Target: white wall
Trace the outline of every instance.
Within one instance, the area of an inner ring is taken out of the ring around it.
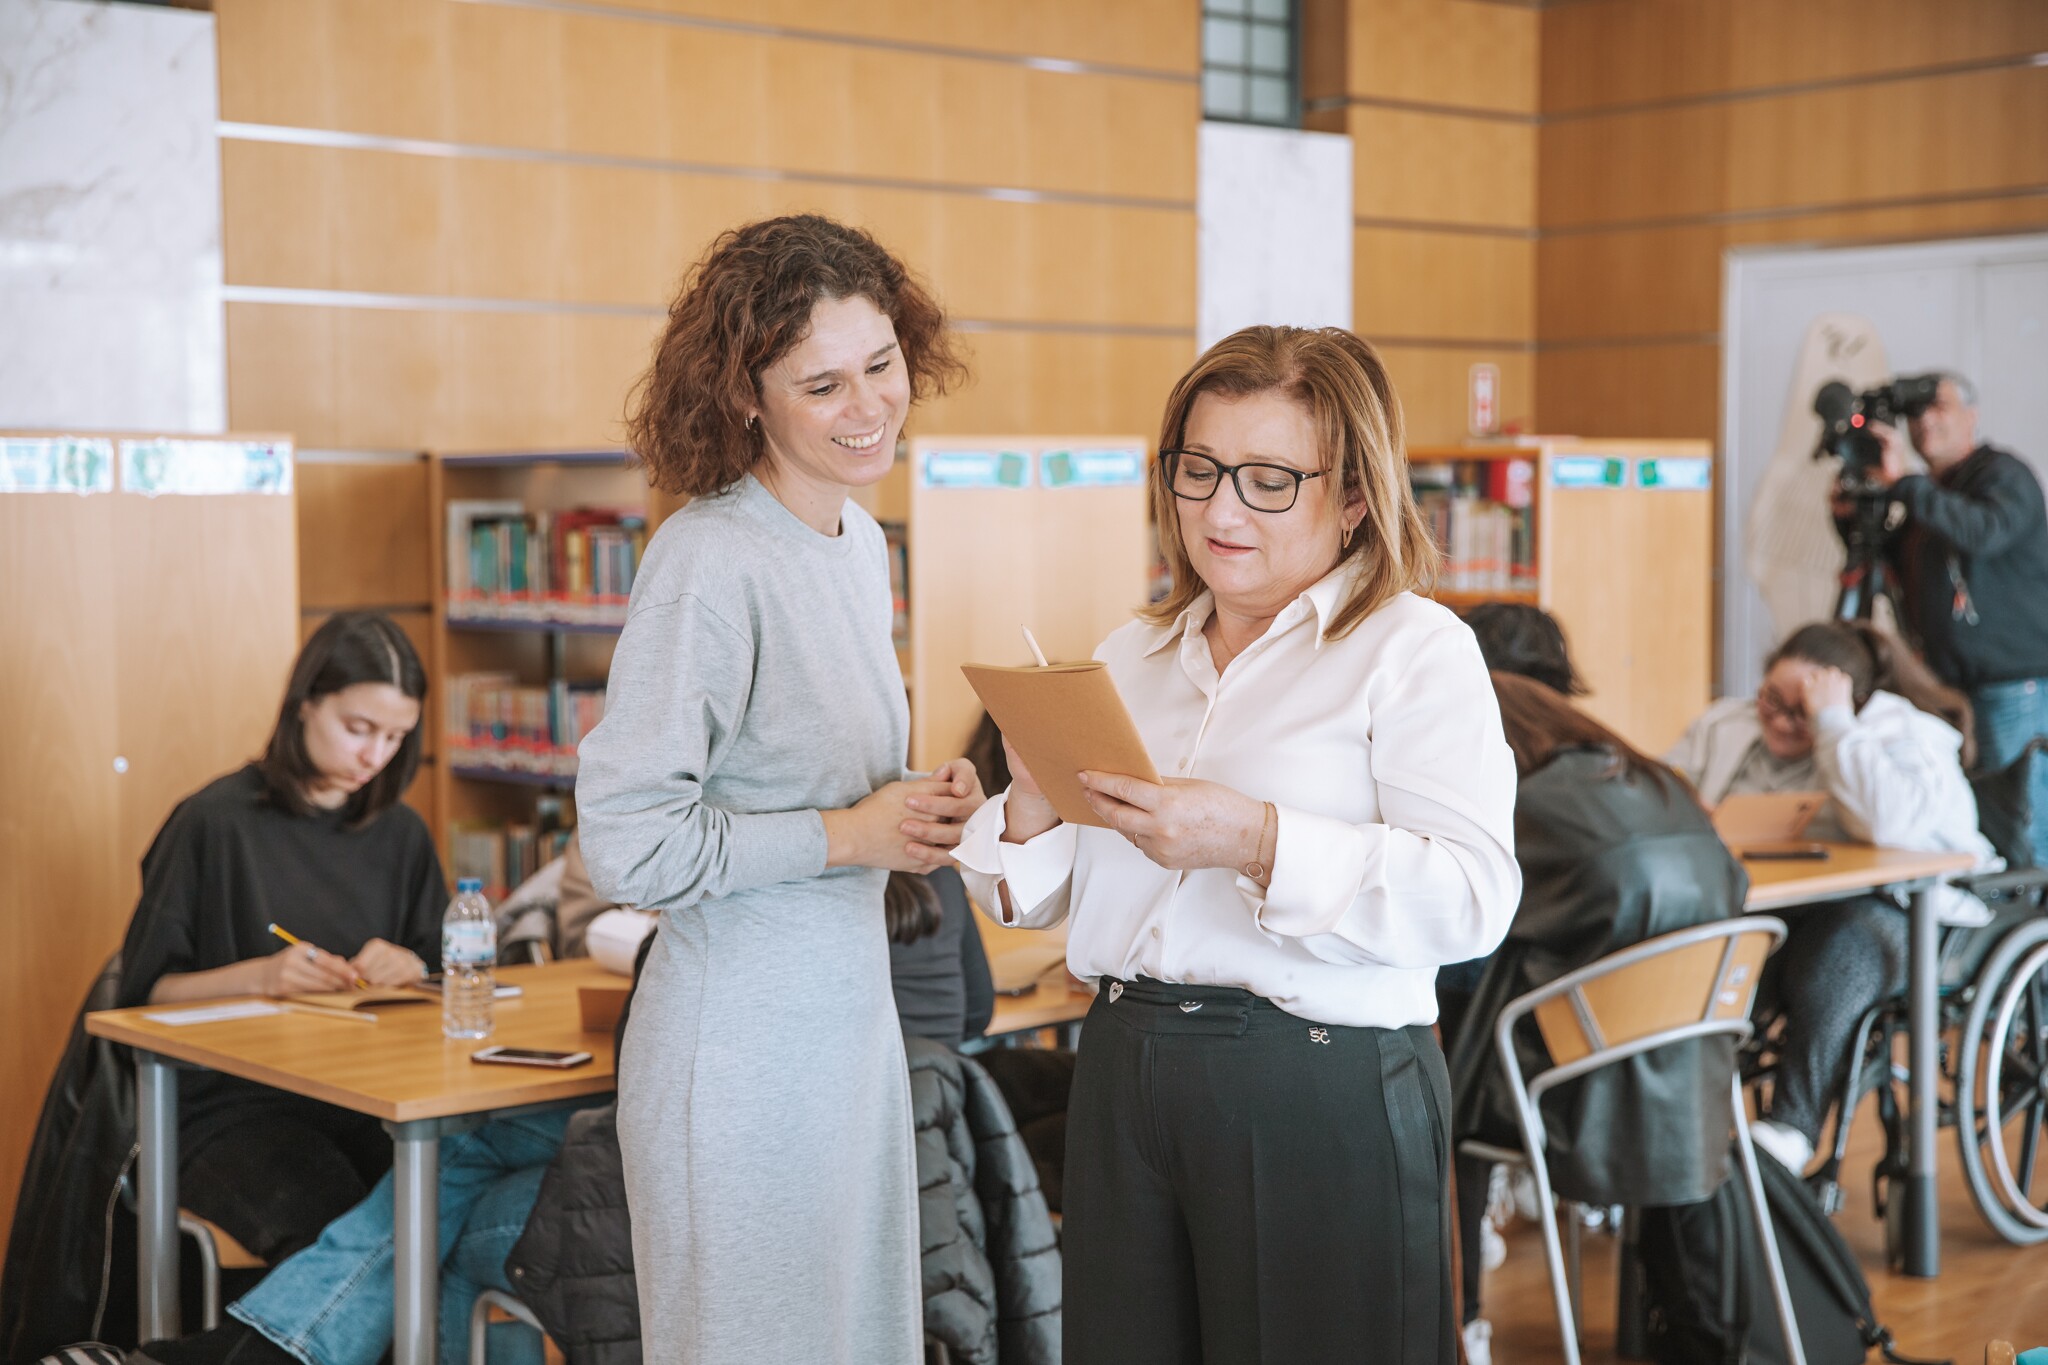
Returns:
[[[1198,138],[1198,345],[1203,348],[1246,325],[1352,326],[1352,147],[1348,136],[1205,121]]]
[[[1778,638],[1800,623],[1773,621],[1745,566],[1746,533],[1760,483],[1782,445],[1811,447],[1820,425],[1809,413],[1812,392],[1791,392],[1808,326],[1823,313],[1854,314],[1874,325],[1891,375],[1950,368],[1971,378],[1980,390],[1980,436],[2025,457],[2041,475],[2048,472],[2048,234],[1860,248],[1730,251],[1724,282],[1721,691],[1728,695],[1755,687],[1762,659]],[[1827,529],[1826,509],[1814,506],[1813,525]]]
[[[219,431],[226,421],[214,16],[204,13],[77,0],[0,0],[0,426]]]

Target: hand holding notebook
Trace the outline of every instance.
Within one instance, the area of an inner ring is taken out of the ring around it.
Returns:
[[[1090,806],[1077,775],[1083,771],[1123,774],[1156,784],[1161,780],[1105,665],[1096,661],[1048,666],[1040,653],[1038,665],[1018,667],[966,664],[961,669],[1001,731],[1029,769],[1060,818],[1070,824],[1108,828]]]

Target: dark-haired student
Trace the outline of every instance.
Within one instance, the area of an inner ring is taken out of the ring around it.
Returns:
[[[1492,602],[1472,606],[1462,617],[1472,631],[1489,669],[1535,680],[1567,698],[1584,695],[1587,690],[1573,665],[1561,625],[1541,607],[1524,603]]]
[[[425,674],[417,655],[398,626],[377,613],[341,613],[328,619],[303,646],[294,666],[264,757],[207,785],[177,805],[144,857],[142,892],[122,949],[120,1006],[166,1005],[248,994],[279,995],[347,988],[359,977],[383,987],[420,978],[436,948],[447,891],[434,845],[420,816],[399,801],[417,771]],[[376,1119],[231,1077],[202,1071],[180,1084],[180,1200],[266,1261],[275,1262],[316,1240],[324,1226],[362,1200],[391,1161],[391,1143]],[[303,941],[284,947],[268,928],[274,922]]]
[[[964,1042],[981,1037],[993,1016],[994,991],[991,971],[961,874],[953,866],[941,866],[924,875],[892,870],[884,889],[884,919],[889,942],[890,979],[899,1020],[905,1034],[931,1039],[957,1051]]]
[[[1825,790],[1830,798],[1805,831],[1814,840],[1868,843],[1904,850],[1970,852],[1988,866],[1996,856],[1979,829],[1975,797],[1964,775],[1964,737],[1948,717],[1968,710],[1894,640],[1869,626],[1830,621],[1802,626],[1770,655],[1757,696],[1723,699],[1696,720],[1667,757],[1711,806],[1734,794]],[[1781,1013],[1785,1024],[1767,1120],[1751,1125],[1756,1143],[1797,1173],[1810,1161],[1829,1109],[1848,1072],[1850,1039],[1862,1014],[1907,983],[1908,919],[1899,902],[1880,893],[1778,911],[1790,929],[1785,945],[1769,959],[1760,982],[1760,1003]],[[1929,895],[1943,923],[1978,924],[1991,917],[1981,900],[1945,885]]]
[[[1444,1026],[1457,1137],[1520,1147],[1514,1104],[1494,1046],[1493,1024],[1509,1001],[1612,952],[1654,936],[1739,913],[1748,880],[1678,774],[1647,758],[1545,684],[1496,669],[1491,676],[1518,779],[1513,829],[1523,891],[1506,939],[1482,966],[1474,993],[1455,1004],[1445,996]],[[1701,1144],[1700,1133],[1722,1128],[1702,1121],[1693,1050],[1708,1044],[1688,1043],[1639,1058],[1555,1092],[1544,1104],[1550,1169],[1559,1192],[1593,1205],[1707,1198],[1719,1182],[1726,1142]],[[1487,1167],[1459,1158],[1458,1211],[1464,1256],[1462,1291],[1468,1353],[1478,1361],[1491,1333],[1478,1323],[1480,1222],[1486,1201]],[[1526,1070],[1548,1063],[1546,1051],[1532,1025],[1516,1042]]]

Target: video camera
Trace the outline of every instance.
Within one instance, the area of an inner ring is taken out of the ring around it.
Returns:
[[[1873,487],[1867,473],[1881,462],[1882,444],[1868,429],[1873,422],[1897,427],[1902,420],[1919,416],[1936,401],[1942,376],[1937,374],[1898,377],[1885,384],[1857,393],[1838,380],[1823,385],[1814,398],[1813,410],[1822,418],[1823,428],[1813,458],[1836,456],[1843,460],[1842,482],[1844,490],[1853,494]]]

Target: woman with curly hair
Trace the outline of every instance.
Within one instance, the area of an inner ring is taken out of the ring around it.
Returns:
[[[923,872],[943,862],[982,795],[970,764],[956,759],[925,779],[905,773],[909,711],[891,636],[891,599],[883,533],[847,495],[884,477],[910,406],[963,377],[941,308],[901,263],[864,232],[807,214],[757,222],[722,235],[686,279],[630,417],[630,441],[659,487],[691,498],[650,541],[611,669],[606,718],[583,742],[577,793],[584,858],[601,895],[662,912],[621,1054],[618,1119],[648,1361],[914,1362],[922,1348],[918,1226],[907,1069],[891,989],[883,891],[889,870]]]

